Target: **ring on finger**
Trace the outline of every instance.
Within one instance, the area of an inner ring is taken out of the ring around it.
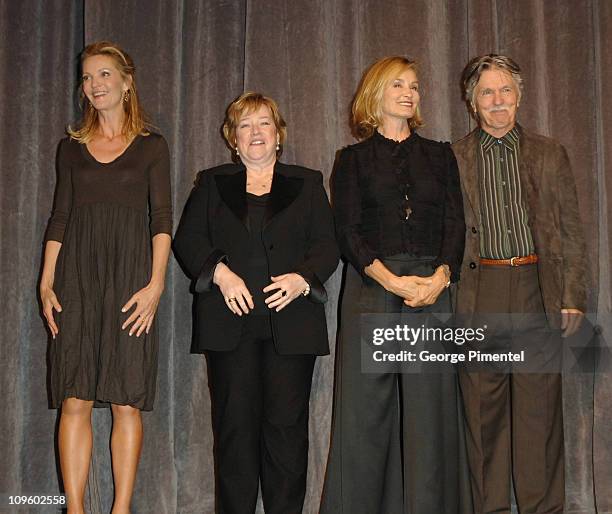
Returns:
[[[236,298],[234,297],[229,298],[227,299],[228,303],[232,303],[236,301]]]

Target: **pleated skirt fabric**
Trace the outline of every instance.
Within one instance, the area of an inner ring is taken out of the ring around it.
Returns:
[[[336,357],[336,374],[331,445],[320,514],[468,514],[473,513],[465,442],[464,419],[457,378],[455,372],[406,374],[398,373],[363,373],[361,365],[360,334],[361,314],[380,313],[408,313],[415,310],[404,305],[402,299],[386,291],[372,280],[363,280],[352,266],[348,264],[342,302],[339,338]],[[431,259],[402,254],[383,259],[384,264],[397,275],[431,275]],[[417,310],[421,312],[450,313],[449,292],[445,290],[434,305]]]
[[[121,326],[132,311],[123,314],[120,310],[133,294],[149,283],[151,270],[151,243],[148,213],[125,206],[103,203],[73,207],[57,262],[54,288],[63,311],[57,314],[59,333],[55,340],[51,340],[49,350],[51,407],[58,408],[64,399],[71,397],[95,401],[97,406],[106,406],[110,403],[132,406],[142,410],[152,410],[155,398],[158,352],[157,328],[154,322],[149,334],[129,335],[129,329],[122,330]]]

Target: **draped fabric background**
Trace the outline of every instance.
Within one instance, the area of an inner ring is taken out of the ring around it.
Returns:
[[[0,494],[57,494],[61,488],[54,442],[58,412],[48,409],[46,390],[46,335],[36,296],[44,231],[52,203],[55,180],[54,155],[67,123],[76,121],[77,54],[85,44],[101,39],[117,41],[136,59],[138,87],[151,118],[170,143],[175,214],[177,222],[196,172],[230,159],[219,133],[226,105],[245,89],[257,89],[277,99],[288,124],[289,137],[283,160],[322,170],[328,179],[336,150],[352,141],[348,125],[348,107],[364,67],[383,55],[403,54],[419,60],[425,136],[445,140],[461,138],[473,125],[460,98],[459,74],[470,56],[497,51],[511,55],[522,67],[526,87],[518,118],[524,126],[557,138],[566,146],[574,167],[587,244],[590,307],[606,335],[612,332],[612,279],[610,270],[612,183],[611,104],[606,101],[606,87],[612,80],[612,2],[605,0],[314,0],[302,1],[270,0],[73,0],[0,0],[0,120],[0,258],[2,306],[0,329],[0,392],[3,399],[0,418]],[[213,513],[214,506],[212,439],[205,359],[188,354],[192,306],[187,281],[172,258],[164,297],[157,316],[161,337],[158,397],[154,412],[144,414],[145,442],[133,505],[135,513]],[[567,458],[567,513],[612,513],[612,379],[606,374],[565,376],[564,398]],[[305,514],[317,513],[328,447],[333,381],[333,356],[317,360],[311,404],[311,455]],[[87,498],[93,513],[109,512],[112,499],[109,447],[110,413],[106,408],[94,411],[95,445]],[[327,283],[330,295],[327,311],[333,346],[341,271]],[[10,512],[10,507],[0,504],[0,512]]]

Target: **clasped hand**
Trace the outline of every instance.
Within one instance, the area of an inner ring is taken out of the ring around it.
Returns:
[[[213,277],[213,281],[219,288],[229,309],[238,316],[249,313],[254,307],[253,298],[243,279],[235,273],[224,263],[219,263],[216,267]],[[264,300],[266,305],[277,312],[284,308],[302,293],[307,285],[305,279],[296,272],[271,277],[272,282],[263,289],[264,293],[274,292]]]
[[[302,293],[307,288],[307,282],[302,276],[296,273],[290,273],[271,277],[272,283],[264,288],[262,292],[267,293],[273,291],[277,291],[266,298],[265,302],[269,308],[275,308],[277,313],[284,308]]]
[[[446,277],[443,272],[437,271],[429,277],[423,277],[411,275],[407,276],[399,276],[394,279],[391,286],[390,291],[394,294],[403,298],[405,304],[411,307],[421,307],[434,304],[440,294],[446,287]]]

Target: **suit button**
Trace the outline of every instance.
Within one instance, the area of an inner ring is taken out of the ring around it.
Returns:
[[[472,269],[476,269],[477,266],[475,262],[470,262],[469,266],[471,270]]]
[[[475,233],[473,234],[477,233],[477,231],[476,227],[472,227],[471,229],[472,233]]]

